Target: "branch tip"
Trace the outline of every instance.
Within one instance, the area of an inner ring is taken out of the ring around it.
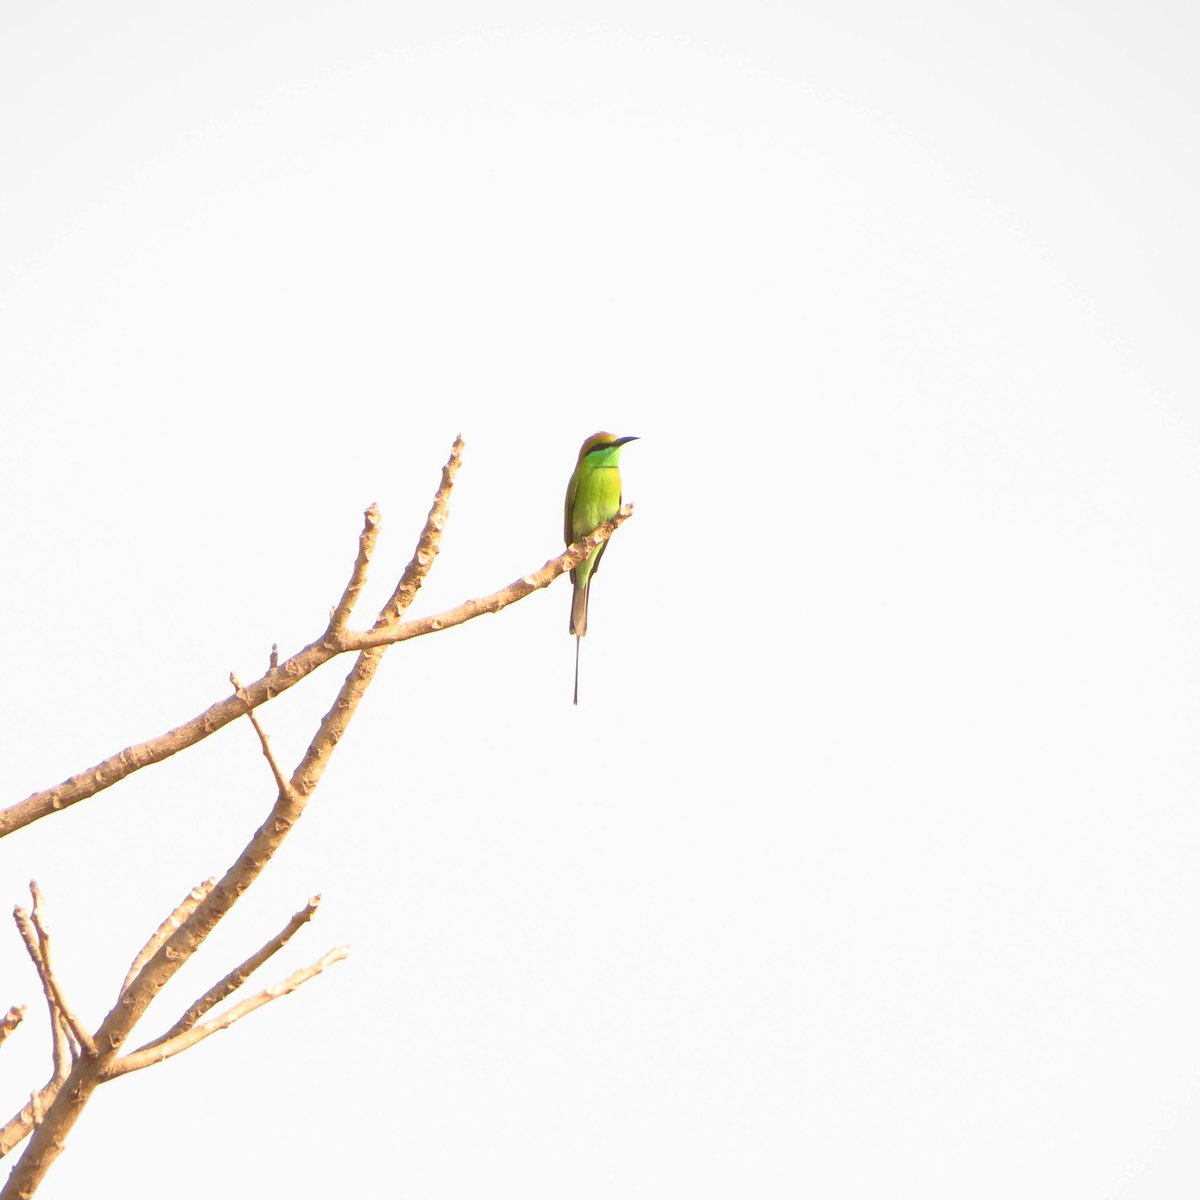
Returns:
[[[262,1006],[291,992],[335,963],[346,958],[349,953],[349,946],[340,946],[329,951],[313,964],[294,972],[281,982],[267,988],[235,1005],[210,1021],[178,1029],[114,1061],[106,1072],[106,1078],[112,1078],[153,1065],[188,1049],[215,1033],[225,1029]]]
[[[13,911],[18,930],[41,981],[50,1015],[54,1045],[56,1072],[62,1065],[64,1050],[62,1036],[63,1030],[74,1041],[70,1048],[73,1056],[77,1045],[80,1053],[93,1057],[96,1053],[95,1041],[67,1002],[63,989],[53,970],[51,960],[50,937],[43,918],[43,898],[36,881],[30,880],[30,889],[33,899],[32,912],[27,912],[18,906]]]
[[[412,556],[388,601],[380,611],[373,627],[377,629],[396,623],[411,604],[437,556],[449,511],[449,498],[461,460],[464,441],[458,434],[442,471],[441,479],[423,529]]]
[[[332,609],[326,632],[327,636],[335,635],[346,627],[351,612],[365,583],[370,560],[375,548],[380,528],[380,514],[377,505],[373,503],[364,511],[364,525],[359,537],[358,551],[349,580],[337,605]]]

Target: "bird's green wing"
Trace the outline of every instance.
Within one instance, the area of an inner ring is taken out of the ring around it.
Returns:
[[[572,517],[577,485],[578,470],[575,470],[570,478],[566,494],[564,513],[564,543],[569,546],[574,540],[572,533]]]

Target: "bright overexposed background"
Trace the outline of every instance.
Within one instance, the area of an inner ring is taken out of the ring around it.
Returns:
[[[404,568],[455,433],[468,443],[441,555],[412,612],[431,613],[525,575],[560,549],[562,494],[580,442],[599,428],[634,435],[622,472],[636,515],[617,533],[593,591],[579,708],[573,710],[565,582],[502,613],[390,651],[294,838],[149,1014],[149,1037],[319,891],[321,914],[250,987],[265,985],[345,941],[348,961],[183,1057],[100,1089],[39,1195],[122,1196],[703,1197],[1194,1197],[1200,1189],[1200,480],[1197,11],[1180,4],[723,3],[78,3],[0,4],[0,524],[5,804],[188,718],[319,631],[348,574],[364,506],[377,500],[385,520],[363,621]],[[88,1023],[99,1024],[137,947],[194,882],[225,869],[268,809],[274,788],[250,727],[241,721],[182,755],[0,842],[0,910],[41,882],[63,983]],[[39,985],[13,928],[0,932],[0,1008],[27,1003],[27,1023],[0,1051],[0,1121],[50,1072]],[[285,762],[296,761],[350,663],[346,659],[259,711]]]

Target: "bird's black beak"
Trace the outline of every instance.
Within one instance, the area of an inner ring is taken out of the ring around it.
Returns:
[[[628,436],[615,439],[617,440],[612,444],[615,446],[620,446],[625,444],[634,440],[639,440],[638,436]]]

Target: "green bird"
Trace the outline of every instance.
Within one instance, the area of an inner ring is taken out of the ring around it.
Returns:
[[[619,468],[620,448],[637,437],[616,437],[611,433],[599,432],[585,440],[580,450],[576,467],[569,482],[565,498],[564,536],[567,546],[590,533],[599,525],[616,515],[622,504],[622,490]],[[579,640],[586,635],[588,602],[591,581],[607,546],[606,541],[570,572],[574,586],[569,631],[576,639],[575,682],[573,703],[578,704]]]

